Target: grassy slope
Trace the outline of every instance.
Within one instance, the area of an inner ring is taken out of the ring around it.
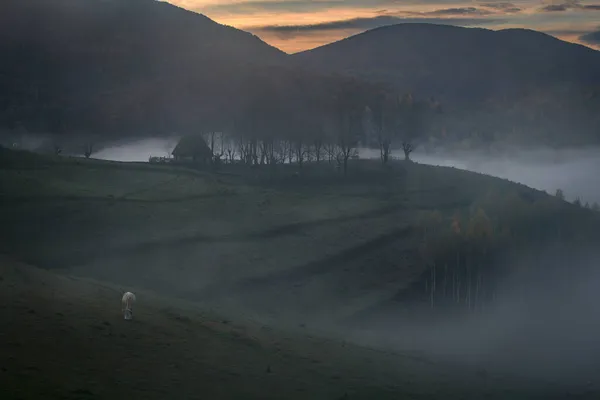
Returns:
[[[122,398],[126,395],[148,398],[339,398],[348,392],[350,398],[516,398],[515,390],[528,399],[526,387],[495,377],[484,378],[466,369],[457,370],[406,355],[388,354],[311,336],[312,321],[343,318],[394,296],[422,271],[413,263],[416,234],[412,227],[417,210],[435,208],[448,213],[468,205],[491,186],[498,190],[516,188],[538,197],[537,192],[500,180],[456,170],[414,165],[407,171],[398,165],[383,173],[375,163],[353,164],[347,181],[326,168],[316,171],[308,169],[297,179],[285,170],[268,179],[256,170],[216,175],[175,168],[37,156],[0,150],[1,201],[0,224],[2,252],[67,274],[57,275],[2,259],[0,263],[0,318],[8,322],[1,332],[2,354],[8,355],[0,370],[10,398]],[[223,314],[208,315],[202,301],[244,309],[246,318],[253,318],[248,310],[269,310],[282,326],[286,315],[295,333],[270,329],[256,322],[223,323]],[[125,325],[119,314],[119,295],[126,288],[133,288],[140,298],[135,322]],[[201,301],[194,306],[170,295]],[[146,290],[157,290],[170,297],[159,297]],[[107,282],[102,284],[75,276]]]
[[[3,399],[88,399],[92,398],[199,399],[347,399],[534,398],[525,386],[498,376],[481,376],[476,369],[456,371],[414,356],[387,353],[303,334],[280,331],[249,321],[242,324],[232,323],[186,302],[161,297],[149,292],[136,290],[138,301],[134,322],[122,321],[119,302],[121,293],[116,286],[56,274],[27,266],[2,257],[0,261],[0,318],[5,324],[0,333],[2,359],[0,369]]]
[[[4,207],[0,211],[3,246],[22,259],[46,267],[66,269],[73,273],[126,284],[134,284],[196,300],[212,300],[271,311],[275,317],[282,309],[292,321],[301,321],[304,315],[327,320],[334,314],[340,318],[392,297],[422,271],[413,264],[416,236],[412,227],[417,211],[435,208],[447,213],[466,207],[492,185],[498,188],[516,186],[507,182],[451,169],[415,165],[407,172],[399,164],[383,174],[377,162],[352,165],[348,179],[343,179],[329,167],[313,170],[307,168],[300,178],[290,178],[290,171],[279,171],[275,178],[257,170],[216,175],[175,168],[56,158],[27,157],[10,153],[1,171]]]

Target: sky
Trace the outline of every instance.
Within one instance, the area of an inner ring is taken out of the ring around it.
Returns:
[[[477,1],[443,0],[167,0],[173,4],[203,14],[220,23],[252,32],[266,42],[287,52],[292,53],[316,47],[380,26],[406,22],[422,22],[483,27],[490,29],[523,28],[538,30],[569,41],[600,49],[600,0],[519,0],[509,1],[481,0]]]

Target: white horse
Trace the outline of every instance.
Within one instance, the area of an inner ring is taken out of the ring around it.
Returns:
[[[136,299],[136,295],[131,292],[125,292],[122,298],[122,310],[124,317],[125,320],[131,320],[133,317],[133,305]]]

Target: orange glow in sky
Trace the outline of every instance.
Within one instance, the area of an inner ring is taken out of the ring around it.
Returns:
[[[571,0],[479,0],[463,1],[447,0],[236,0],[168,0],[172,4],[203,14],[220,23],[252,32],[268,43],[289,53],[313,48],[379,26],[405,22],[443,23],[461,26],[476,26],[492,29],[517,28],[528,28],[548,33],[565,40],[599,47],[600,43],[585,39],[587,34],[600,30],[600,2]]]

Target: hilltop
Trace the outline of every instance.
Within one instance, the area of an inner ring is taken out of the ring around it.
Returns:
[[[150,136],[228,127],[232,117],[242,109],[253,95],[256,87],[282,86],[279,90],[283,92],[298,79],[324,84],[319,74],[301,74],[296,68],[286,67],[287,55],[249,33],[217,23],[203,15],[188,11],[165,2],[145,0],[34,0],[30,1],[8,0],[0,3],[0,50],[4,60],[0,67],[0,127],[15,132],[91,135],[118,138],[137,135]]]
[[[479,28],[466,28],[444,25],[410,23],[377,28],[327,45],[292,55],[296,64],[322,71],[349,74],[368,80],[390,83],[403,92],[412,92],[421,97],[433,96],[443,104],[448,118],[437,128],[458,139],[468,139],[480,145],[496,140],[502,140],[535,144],[582,144],[597,143],[600,139],[598,132],[600,122],[600,52],[581,45],[565,42],[537,31],[522,29],[508,29],[495,31]]]
[[[566,42],[540,32],[524,29],[491,30],[480,28],[467,28],[445,25],[407,23],[373,29],[324,46],[294,54],[293,58],[301,65],[337,72],[351,72],[363,77],[391,82],[406,91],[411,90],[424,96],[435,96],[450,104],[455,101],[480,101],[493,98],[521,96],[532,90],[569,84],[598,87],[600,83],[600,52],[587,47]]]
[[[36,0],[28,1],[6,0],[0,6],[0,48],[4,61],[0,67],[0,127],[4,134],[47,133],[58,135],[95,136],[95,142],[134,136],[163,136],[178,133],[256,129],[256,123],[239,122],[240,115],[257,113],[257,107],[270,111],[270,119],[274,119],[309,121],[312,127],[303,129],[309,135],[324,123],[315,110],[326,109],[317,102],[335,96],[350,76],[358,78],[363,87],[390,86],[399,93],[413,92],[418,99],[434,98],[443,105],[444,117],[432,123],[422,140],[430,142],[461,143],[466,147],[485,147],[494,142],[556,146],[597,144],[600,124],[600,52],[531,30],[511,29],[498,31],[427,24],[403,24],[379,28],[309,51],[289,55],[269,45],[250,33],[218,24],[207,17],[163,2],[146,0]],[[365,106],[370,95],[362,99]],[[253,115],[259,121],[266,117]]]

